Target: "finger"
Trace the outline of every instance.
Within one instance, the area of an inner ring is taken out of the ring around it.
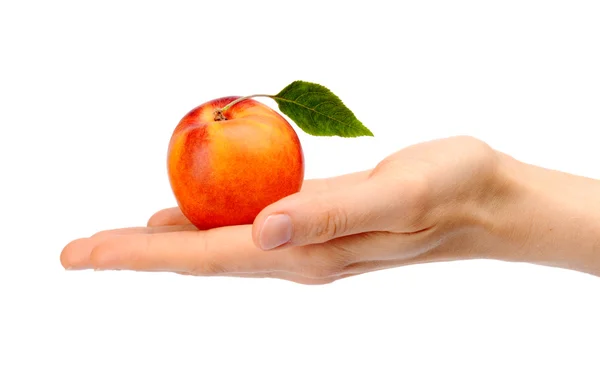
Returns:
[[[353,184],[366,178],[371,171],[362,171],[328,178],[305,180],[302,186],[301,192],[320,192],[333,189],[341,188]],[[147,226],[187,225],[191,223],[183,214],[178,206],[157,211],[148,221]]]
[[[179,207],[174,207],[157,211],[148,221],[146,225],[150,227],[155,226],[183,225],[192,223],[184,216]]]
[[[187,272],[196,275],[216,275],[230,273],[241,273],[264,272],[275,270],[291,271],[293,264],[289,255],[284,252],[266,252],[256,249],[251,238],[251,226],[235,226],[204,231],[182,231],[152,234],[119,234],[97,242],[92,239],[80,244],[77,249],[86,251],[92,247],[88,262],[82,265],[96,269],[119,269],[123,270]]]
[[[89,256],[94,245],[104,240],[116,235],[135,234],[152,234],[176,231],[198,231],[193,225],[183,225],[179,226],[173,226],[143,227],[124,228],[101,231],[91,236],[90,238],[78,239],[68,244],[61,252],[60,259],[62,266],[66,269],[82,269],[89,268]]]
[[[307,285],[320,285],[333,283],[335,281],[343,277],[335,277],[323,279],[311,278],[305,277],[300,275],[281,271],[276,272],[252,273],[229,274],[223,275],[228,277],[245,278],[268,279],[276,279],[294,282],[295,283]],[[343,276],[344,278],[355,274],[349,274]]]
[[[94,234],[92,237],[101,237],[122,234],[138,234],[140,233],[151,234],[168,232],[183,231],[196,231],[198,230],[194,225],[190,224],[183,224],[181,225],[163,225],[147,227],[139,227],[121,228],[102,231]]]
[[[60,256],[61,265],[68,270],[78,270],[90,268],[89,263],[89,258],[94,245],[90,243],[91,238],[81,238],[83,239],[78,239],[71,242],[65,247],[63,249]]]
[[[269,277],[278,278],[304,284],[321,284],[330,283],[340,279],[365,273],[414,264],[428,262],[445,261],[448,255],[439,254],[439,248],[442,243],[448,248],[448,239],[441,238],[434,228],[418,234],[407,235],[387,232],[376,232],[343,237],[325,243],[303,247],[294,247],[284,251],[289,252],[293,259],[294,265],[291,271],[278,270],[266,272],[242,273],[226,273],[225,276],[246,277]],[[279,252],[275,250],[270,253]]]
[[[415,181],[372,177],[346,187],[339,189],[307,194],[302,193],[291,195],[269,206],[259,213],[253,225],[253,239],[258,247],[265,249],[271,249],[282,246],[294,246],[320,243],[340,237],[372,231],[384,231],[399,232],[398,227],[406,223],[402,218],[412,218],[416,210],[424,208],[421,201],[422,186]]]

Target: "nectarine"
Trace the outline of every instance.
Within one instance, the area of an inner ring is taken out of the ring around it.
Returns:
[[[174,130],[169,143],[167,167],[170,184],[182,213],[200,230],[231,225],[250,224],[263,208],[276,201],[300,190],[304,176],[304,155],[299,139],[295,131],[285,118],[269,107],[253,99],[244,99],[231,106],[224,112],[218,111],[240,97],[224,97],[207,102],[193,109],[183,117]]]

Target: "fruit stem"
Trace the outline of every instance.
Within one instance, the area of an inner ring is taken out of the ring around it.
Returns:
[[[262,94],[253,94],[255,95],[250,95],[241,97],[236,99],[223,107],[215,110],[214,114],[217,121],[226,120],[225,116],[223,115],[225,111],[226,111],[233,106],[241,101],[256,97],[266,97],[270,98],[274,97],[272,95]]]

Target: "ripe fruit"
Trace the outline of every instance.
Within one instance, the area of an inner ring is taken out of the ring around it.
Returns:
[[[173,132],[168,149],[168,174],[172,190],[183,214],[200,230],[230,225],[251,224],[258,213],[269,204],[300,190],[304,176],[304,156],[297,134],[285,118],[264,104],[249,98],[235,103],[222,112],[218,111],[240,97],[225,97],[207,102],[195,108],[183,117]]]
[[[304,156],[297,134],[284,117],[267,106],[251,98],[256,97],[267,97],[276,101],[281,112],[294,121],[299,128],[310,135],[350,137],[373,136],[372,132],[361,123],[336,95],[322,85],[296,80],[274,95],[259,94],[241,97],[226,97],[209,101],[197,107],[185,115],[173,132],[168,149],[168,174],[171,186],[183,214],[200,230],[231,225],[250,224],[262,209],[284,197],[299,191],[304,177]]]

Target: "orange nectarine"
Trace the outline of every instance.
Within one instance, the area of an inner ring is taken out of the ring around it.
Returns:
[[[284,197],[300,190],[304,176],[304,156],[298,136],[286,119],[274,110],[254,99],[244,99],[234,104],[221,114],[218,110],[240,97],[225,97],[207,102],[193,109],[183,117],[173,132],[169,145],[167,166],[170,184],[182,213],[200,230],[231,225],[250,224],[263,208]]]

